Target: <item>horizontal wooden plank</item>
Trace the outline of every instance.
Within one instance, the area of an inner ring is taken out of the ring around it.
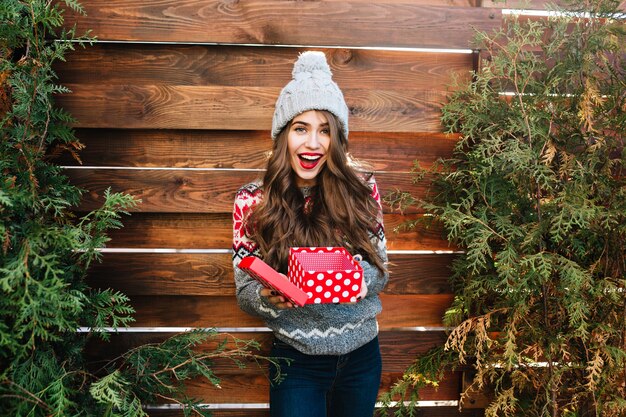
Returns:
[[[76,136],[86,146],[79,154],[83,166],[151,167],[265,169],[267,153],[271,148],[272,144],[269,131],[159,130],[85,129],[79,129]],[[417,160],[422,167],[428,167],[439,158],[450,157],[458,140],[458,135],[437,133],[407,132],[357,132],[350,133],[349,150],[354,157],[368,164],[376,171],[410,171]],[[62,165],[76,166],[80,163],[66,152],[58,161]]]
[[[235,192],[245,184],[259,177],[259,171],[222,170],[189,171],[170,169],[159,170],[141,169],[88,169],[67,169],[65,173],[73,184],[88,191],[83,196],[83,202],[78,210],[89,211],[102,205],[104,192],[108,187],[114,192],[124,192],[142,200],[141,204],[132,211],[143,212],[190,213],[232,213]],[[406,173],[380,172],[375,175],[383,196],[397,188],[423,197],[427,190],[428,178],[414,184],[411,176]],[[390,208],[385,204],[385,212],[391,212]]]
[[[83,5],[88,15],[82,16],[67,9],[65,21],[68,26],[76,24],[79,32],[90,30],[100,40],[167,42],[194,42],[242,44],[408,47],[467,48],[475,28],[488,30],[499,25],[500,14],[484,8],[433,6],[407,2],[377,3],[364,0],[344,1],[287,2],[276,0],[251,0],[243,2],[226,3],[216,0],[181,0],[158,1],[132,0],[91,0]]]
[[[124,217],[122,220],[124,227],[111,231],[107,234],[112,240],[106,244],[108,248],[161,248],[184,249],[194,248],[199,249],[228,249],[232,247],[233,236],[232,213],[208,213],[204,214],[188,213],[134,213],[129,217]]]
[[[480,7],[488,8],[511,9],[538,10],[552,10],[555,4],[561,7],[571,3],[571,2],[560,0],[508,0],[504,1],[500,0],[480,0]]]
[[[136,309],[134,326],[164,327],[171,326],[194,327],[255,327],[264,326],[263,320],[249,315],[240,310],[234,296],[135,296],[131,298],[131,303]],[[441,327],[443,314],[452,302],[453,296],[449,294],[407,295],[392,295],[382,294],[381,298],[383,305],[383,311],[379,317],[380,330],[386,330],[410,327]]]
[[[384,215],[384,223],[386,232],[386,236],[389,250],[416,250],[453,251],[458,250],[457,246],[448,241],[442,225],[429,216],[425,217],[421,215],[413,214],[400,215],[400,214],[391,213]]]
[[[212,368],[221,381],[221,389],[217,389],[204,380],[195,380],[190,385],[189,394],[193,393],[206,402],[215,403],[267,403],[268,382],[265,375],[266,363],[262,361],[244,360],[246,367],[242,368],[227,359],[215,359]],[[382,331],[379,336],[383,366],[383,376],[381,380],[380,393],[385,392],[417,357],[432,348],[443,344],[446,339],[445,333],[440,331],[416,332]],[[88,360],[98,366],[139,345],[151,343],[159,343],[167,338],[169,334],[157,333],[123,333],[112,336],[111,341],[106,343],[98,340],[92,340],[88,346]],[[273,336],[269,333],[238,333],[230,335],[219,334],[208,342],[197,346],[198,351],[210,351],[218,344],[226,340],[227,349],[236,347],[235,337],[240,341],[254,340],[260,343],[260,350],[253,352],[265,356],[269,355]],[[439,390],[425,390],[423,400],[455,400],[458,396],[458,374],[450,373],[443,382]]]
[[[484,417],[484,410],[459,410],[458,407],[442,406],[437,406],[433,407],[423,407],[415,411],[414,417]],[[269,409],[236,409],[230,410],[219,409],[217,410],[212,410],[212,417],[269,417]],[[183,417],[183,412],[174,410],[157,410],[149,409],[148,414],[152,417]],[[393,410],[390,410],[386,417],[394,417]],[[378,410],[376,416],[383,417]]]
[[[479,7],[481,1],[485,0],[412,0],[411,3],[417,5],[430,6],[439,6],[444,5],[452,7]],[[405,0],[376,0],[376,4],[405,4],[408,2]],[[320,0],[326,2],[342,2],[346,0]]]
[[[222,389],[217,389],[204,381],[200,380],[193,381],[190,385],[188,392],[193,393],[207,403],[216,404],[224,403],[231,404],[267,403],[267,395],[268,383],[264,373],[265,364],[246,360],[246,368],[241,368],[226,360],[216,360],[212,368],[221,380]],[[410,331],[382,331],[379,336],[383,363],[383,375],[381,379],[380,393],[386,392],[418,355],[424,353],[433,347],[442,345],[446,339],[446,334],[441,331],[416,332]],[[120,333],[113,334],[109,343],[93,339],[88,346],[88,360],[101,366],[104,361],[114,358],[123,352],[142,344],[161,342],[171,334],[161,333]],[[198,346],[198,350],[209,350],[226,340],[226,348],[236,347],[234,337],[240,340],[255,340],[260,343],[261,347],[257,354],[268,355],[273,336],[266,332],[247,333],[219,334],[206,343]],[[430,389],[422,391],[422,400],[458,400],[459,373],[448,373],[438,390]]]
[[[108,235],[112,240],[106,244],[108,248],[156,248],[179,249],[229,249],[232,245],[232,213],[133,213],[130,217],[122,217],[123,227],[109,232]],[[405,222],[418,220],[422,216],[416,215],[385,214],[384,219],[388,249],[393,250],[448,250],[455,249],[446,241],[441,227],[434,225],[420,224],[413,230],[407,230],[402,227]],[[76,213],[80,216],[84,213]]]
[[[422,332],[408,331],[381,331],[379,337],[384,372],[402,372],[413,363],[416,357],[434,347],[443,345],[447,337],[444,331],[426,331]],[[111,335],[110,342],[105,342],[98,339],[92,339],[89,343],[87,349],[88,361],[100,363],[113,359],[132,348],[146,344],[160,343],[173,335],[169,333],[118,333]],[[269,356],[272,342],[274,338],[271,332],[243,332],[227,334],[221,332],[206,342],[197,346],[197,351],[209,351],[215,348],[218,344],[225,343],[228,350],[237,348],[237,341],[247,341],[254,340],[260,344],[259,350],[250,350],[254,353],[265,356]],[[237,366],[231,362],[220,363],[220,370],[239,371],[244,374],[248,373],[253,374],[258,373],[258,368],[252,361],[249,367],[239,370]]]
[[[138,295],[182,295],[217,296],[235,293],[231,254],[130,253],[105,253],[102,264],[93,264],[87,281],[95,288],[113,288],[131,296]],[[391,294],[433,294],[452,293],[448,280],[451,273],[449,266],[455,256],[446,254],[432,255],[417,255],[391,254],[389,258],[390,281],[384,293]]]
[[[453,76],[469,78],[472,67],[472,54],[376,50],[306,48],[240,47],[205,45],[97,44],[91,47],[82,48],[68,54],[67,61],[57,63],[55,69],[61,83],[93,85],[168,85],[191,86],[266,87],[282,88],[292,77],[293,63],[301,52],[311,49],[320,50],[326,54],[334,79],[342,89],[356,89],[374,86],[378,89],[445,90],[450,86]]]
[[[188,384],[186,392],[196,398],[201,398],[203,402],[220,403],[224,402],[229,403],[243,403],[247,402],[254,403],[268,403],[269,383],[267,377],[260,372],[256,375],[243,374],[239,372],[232,372],[224,375],[220,383],[220,389],[214,387],[201,380],[196,380]],[[459,396],[459,390],[460,372],[449,373],[436,390],[430,387],[424,388],[421,392],[421,398],[425,400],[457,400]],[[379,393],[382,394],[402,376],[401,372],[395,373],[386,373],[382,375]]]
[[[73,184],[90,191],[84,195],[80,209],[84,211],[93,210],[102,204],[105,190],[109,188],[114,192],[123,192],[142,200],[140,204],[134,211],[149,212],[228,213],[232,212],[235,193],[244,184],[254,180],[259,176],[259,172],[234,170],[188,171],[164,170],[69,169],[65,171]]]
[[[56,100],[59,106],[70,112],[77,121],[75,127],[94,128],[180,129],[270,130],[275,102],[280,92],[280,87],[234,87],[147,85],[121,85],[75,84],[65,84],[73,92],[57,96]],[[441,106],[447,96],[444,90],[404,90],[378,89],[369,87],[362,89],[342,89],[350,112],[350,130],[355,131],[422,132],[438,132],[442,130],[439,119]]]

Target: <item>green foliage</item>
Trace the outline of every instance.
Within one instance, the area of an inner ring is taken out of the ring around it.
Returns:
[[[617,15],[618,1],[600,1],[572,3],[570,12],[590,11],[587,15],[572,13],[541,20],[509,17],[499,32],[478,35],[482,66],[471,82],[457,84],[442,112],[442,121],[449,131],[462,134],[453,157],[437,165],[431,194],[424,200],[400,192],[389,199],[399,204],[408,202],[430,212],[445,228],[448,239],[465,251],[453,264],[454,301],[444,320],[452,329],[444,349],[457,355],[440,366],[474,366],[476,374],[473,386],[493,395],[486,416],[626,416],[626,186],[624,172],[626,161],[626,28],[623,15]],[[409,393],[414,387],[405,383],[402,387]]]
[[[184,405],[185,414],[209,415],[197,402],[185,396],[185,381],[202,376],[218,387],[219,380],[211,368],[214,359],[227,358],[240,364],[261,359],[253,352],[259,347],[255,343],[237,340],[217,342],[218,335],[211,331],[195,331],[176,335],[161,343],[136,347],[105,364],[87,363],[85,349],[91,339],[103,344],[110,337],[109,328],[126,326],[133,321],[133,310],[126,295],[110,289],[91,289],[84,280],[91,263],[100,259],[101,250],[108,242],[107,231],[123,226],[119,218],[138,203],[131,196],[105,191],[103,206],[79,218],[76,213],[83,191],[70,184],[62,168],[54,163],[54,156],[66,150],[76,158],[83,146],[74,136],[71,116],[54,105],[54,95],[70,92],[58,83],[52,65],[77,45],[83,46],[93,40],[62,28],[63,16],[60,4],[81,12],[80,4],[72,0],[62,2],[5,0],[0,3],[0,251],[0,416],[146,416],[143,406],[164,399]],[[78,333],[80,327],[91,328],[89,333]]]
[[[187,396],[184,385],[181,381],[204,378],[220,389],[220,380],[211,367],[215,361],[226,359],[243,368],[248,363],[268,360],[279,366],[278,362],[252,353],[260,348],[259,344],[253,340],[241,340],[234,337],[226,338],[212,330],[195,330],[182,334],[176,335],[160,343],[142,345],[131,349],[104,365],[106,376],[91,384],[90,391],[92,397],[99,403],[107,406],[107,413],[102,415],[142,416],[141,404],[154,404],[158,402],[178,403],[184,406],[185,415],[195,414],[205,416],[210,414],[199,402]],[[212,344],[211,349],[198,349],[203,345]]]
[[[420,357],[411,365],[406,370],[401,379],[394,384],[391,389],[383,394],[381,400],[383,405],[380,415],[389,416],[392,412],[395,417],[409,416],[412,417],[420,415],[417,408],[420,397],[420,390],[427,387],[438,388],[440,382],[444,377],[444,371],[450,368],[446,366],[454,361],[454,353],[440,349],[431,349],[429,352]]]

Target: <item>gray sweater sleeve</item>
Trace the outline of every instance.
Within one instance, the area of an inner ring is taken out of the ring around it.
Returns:
[[[267,298],[260,295],[260,290],[264,287],[261,283],[257,281],[244,271],[234,264],[234,273],[236,288],[236,297],[240,308],[248,314],[260,317],[264,319],[271,319],[276,318],[284,311],[277,308],[267,300]]]
[[[368,292],[367,296],[380,294],[379,293],[383,290],[386,285],[388,281],[388,272],[380,272],[377,268],[366,261],[361,261],[360,264],[363,269],[365,282],[367,286]]]

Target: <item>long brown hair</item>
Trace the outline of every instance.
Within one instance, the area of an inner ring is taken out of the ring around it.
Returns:
[[[337,118],[330,112],[320,111],[328,120],[331,140],[325,165],[318,175],[316,185],[311,188],[311,207],[305,210],[305,197],[296,183],[296,175],[291,166],[287,139],[291,122],[283,129],[275,140],[263,180],[264,198],[248,218],[246,230],[258,244],[265,262],[286,274],[289,250],[293,246],[346,246],[351,253],[361,255],[380,270],[384,272],[385,266],[369,237],[377,229],[377,216],[379,208],[366,181],[373,174],[363,174],[348,156],[348,141],[341,132]]]

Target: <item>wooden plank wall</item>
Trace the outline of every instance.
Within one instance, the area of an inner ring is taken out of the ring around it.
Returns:
[[[231,263],[231,210],[235,190],[260,174],[271,142],[269,135],[274,103],[281,88],[289,81],[293,62],[301,50],[323,50],[350,107],[351,151],[356,157],[372,162],[383,193],[400,188],[424,194],[424,184],[413,184],[408,173],[416,159],[425,167],[439,157],[449,155],[456,138],[442,134],[438,115],[452,76],[469,77],[476,56],[468,50],[474,27],[485,30],[501,25],[501,9],[474,0],[287,1],[279,0],[84,0],[87,17],[66,11],[66,21],[82,30],[91,29],[100,42],[70,55],[58,68],[60,81],[74,92],[59,98],[59,103],[77,118],[77,134],[86,146],[80,165],[69,159],[63,162],[72,181],[87,190],[81,210],[97,207],[107,186],[134,195],[143,201],[121,229],[113,233],[102,263],[89,274],[92,285],[118,289],[130,295],[137,319],[130,331],[115,336],[114,349],[145,341],[160,340],[183,327],[214,327],[263,342],[266,351],[269,337],[262,322],[241,312],[236,305]],[[384,207],[391,266],[391,280],[383,296],[384,310],[380,318],[384,368],[381,392],[387,389],[419,353],[446,340],[440,318],[453,297],[447,281],[453,251],[436,230],[393,233],[395,227],[421,213],[400,214]],[[242,370],[227,364],[219,364],[217,372],[223,378],[221,390],[200,382],[190,385],[190,392],[215,408],[216,416],[267,416],[267,381],[262,371],[253,366]],[[439,389],[425,391],[422,416],[477,416],[478,410],[457,411],[460,375],[450,374]],[[152,416],[182,415],[178,410],[151,410]]]

